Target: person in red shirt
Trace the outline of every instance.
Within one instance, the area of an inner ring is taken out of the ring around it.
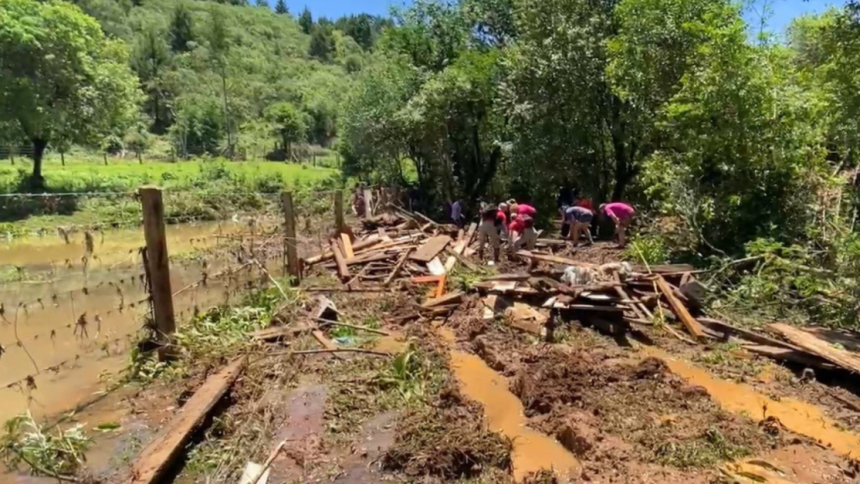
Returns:
[[[588,198],[584,197],[580,197],[576,202],[576,206],[582,207],[594,212],[594,208],[592,200]]]
[[[500,203],[497,211],[496,218],[495,222],[498,233],[502,236],[506,236],[508,232],[508,205],[504,203]]]

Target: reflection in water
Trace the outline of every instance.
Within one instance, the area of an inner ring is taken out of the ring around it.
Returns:
[[[144,244],[142,228],[107,231],[93,236],[93,253],[84,272],[81,258],[85,254],[84,233],[73,234],[68,245],[59,237],[31,238],[0,243],[0,261],[23,268],[22,272],[30,281],[0,284],[0,344],[4,348],[0,356],[0,423],[29,408],[37,419],[63,412],[95,397],[104,387],[100,377],[117,373],[127,362],[132,338],[142,326],[149,310],[139,249]],[[172,288],[176,292],[202,279],[204,274],[211,275],[238,265],[232,250],[241,239],[237,234],[247,234],[250,228],[244,221],[167,226]],[[224,302],[226,297],[236,298],[241,285],[253,275],[250,265],[232,280],[225,277],[189,288],[173,298],[178,321],[191,317],[195,308],[203,309]]]

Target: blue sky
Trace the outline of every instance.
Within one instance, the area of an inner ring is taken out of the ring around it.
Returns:
[[[771,5],[772,13],[768,22],[769,30],[776,32],[782,32],[792,19],[802,14],[822,12],[832,5],[842,6],[844,2],[840,0],[753,0],[750,8],[746,10],[745,16],[750,23],[755,25],[755,30],[757,34],[759,23],[759,13],[766,2]],[[371,14],[386,15],[391,5],[403,5],[404,0],[286,0],[290,9],[294,14],[300,13],[305,5],[309,7],[314,17],[325,16],[331,18],[336,18],[342,15],[367,12]]]

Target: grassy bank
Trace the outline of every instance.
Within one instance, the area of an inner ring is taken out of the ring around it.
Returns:
[[[140,220],[140,206],[133,194],[139,186],[152,184],[165,189],[165,210],[169,221],[212,220],[229,217],[237,213],[264,209],[267,205],[277,203],[277,194],[289,186],[302,197],[312,190],[331,188],[338,183],[338,170],[307,165],[272,162],[231,162],[212,160],[189,161],[176,163],[154,162],[139,164],[136,160],[110,161],[108,166],[67,160],[66,167],[52,160],[44,166],[47,196],[31,196],[26,194],[28,190],[27,178],[32,170],[31,163],[16,160],[16,165],[0,166],[0,232],[18,235],[63,226],[94,225],[124,225],[136,223]]]

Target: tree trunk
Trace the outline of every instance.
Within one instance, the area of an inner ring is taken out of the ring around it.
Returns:
[[[104,165],[107,166],[108,164],[107,155],[106,151],[103,155]]]
[[[142,160],[142,156],[141,152],[138,152],[137,155],[139,162],[139,164],[143,164]]]
[[[63,151],[60,152],[61,156],[61,164],[64,168],[65,165],[64,151],[63,153]]]
[[[47,146],[47,140],[41,139],[32,139],[33,147],[33,170],[31,180],[31,186],[35,189],[44,189],[44,178],[42,174],[42,164],[44,151]]]
[[[228,156],[231,160],[233,157],[233,141],[228,104],[228,100],[226,80],[226,72],[224,67],[222,65],[221,74],[222,86],[223,104],[225,124],[226,130],[227,130]]]

